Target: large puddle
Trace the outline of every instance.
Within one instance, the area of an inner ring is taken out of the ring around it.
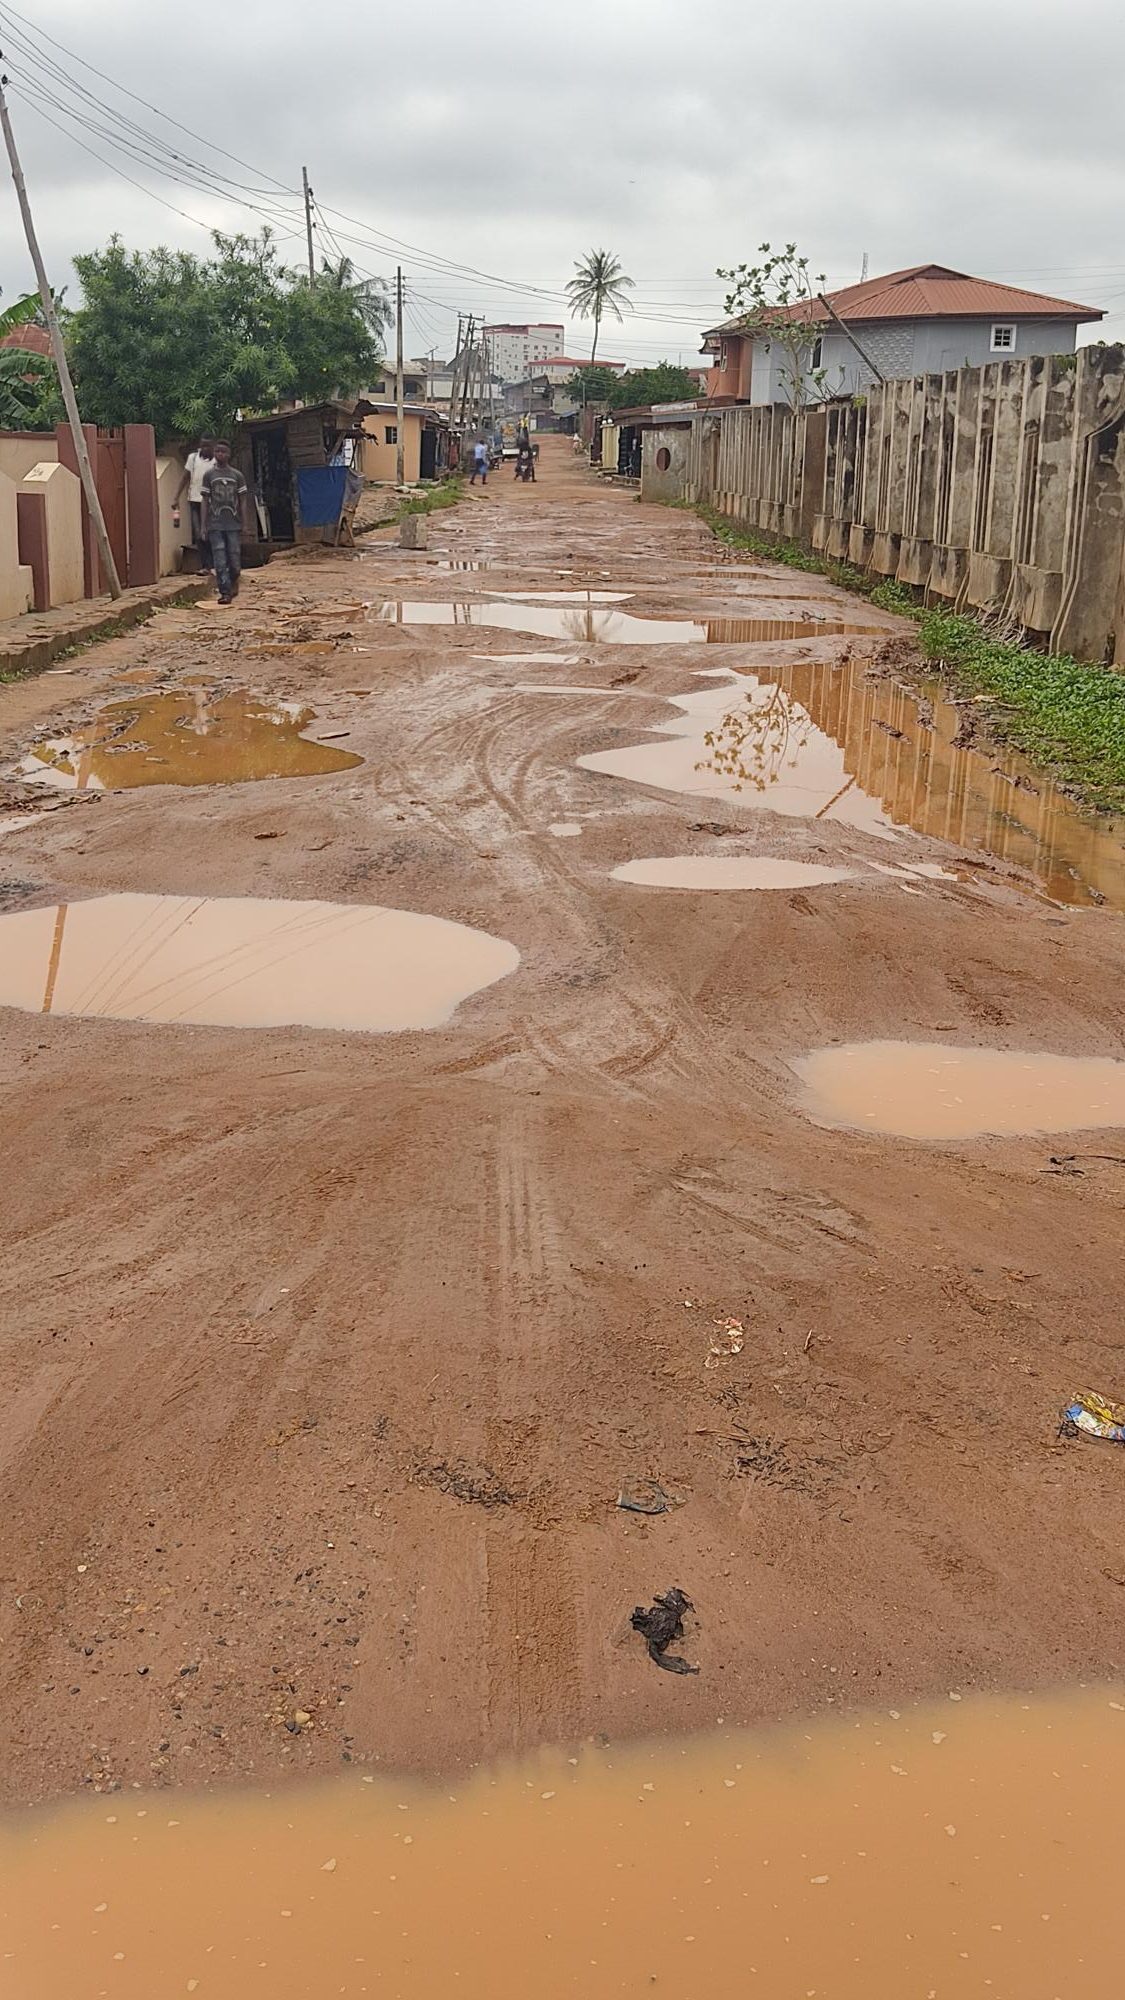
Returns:
[[[701,676],[701,689],[672,699],[677,715],[653,727],[647,743],[581,757],[580,766],[665,790],[731,799],[786,815],[843,822],[888,838],[896,825],[1001,858],[1025,868],[1055,900],[1077,904],[1105,903],[1125,911],[1125,848],[1112,831],[1084,816],[1045,779],[1018,757],[975,749],[962,743],[963,712],[934,692],[919,697],[894,682],[870,677],[860,661],[838,667],[802,661],[773,668],[771,681],[731,672]],[[933,719],[930,727],[923,721],[922,703]]]
[[[172,1024],[249,1027],[299,1026],[385,1032],[438,1027],[450,1019],[459,1003],[516,969],[520,953],[509,942],[457,923],[401,909],[304,901],[121,894],[0,916],[0,1004],[36,1012]]]
[[[797,639],[814,639],[864,633],[873,635],[876,629],[830,621],[715,618],[703,621],[644,617],[611,609],[597,609],[589,602],[590,593],[581,592],[582,605],[568,606],[551,602],[498,602],[477,600],[460,602],[387,602],[375,608],[374,617],[386,624],[459,626],[472,629],[489,627],[569,641],[612,645],[709,644],[740,644]],[[885,628],[877,628],[878,636],[885,636]]]
[[[857,879],[857,870],[834,868],[776,857],[754,855],[720,854],[653,857],[630,861],[612,869],[612,879],[645,886],[693,890],[794,890]]]
[[[301,733],[314,718],[315,710],[294,703],[273,702],[245,690],[220,694],[195,685],[109,704],[83,729],[36,744],[22,762],[21,777],[69,790],[103,790],[159,784],[193,785],[222,784],[333,773],[360,765],[363,758],[334,746],[310,741]]]
[[[818,1120],[874,1133],[926,1140],[952,1140],[984,1135],[1006,1136],[1125,1126],[1125,1061],[905,1042],[879,1041],[819,1049],[793,1065],[804,1082],[803,1108]]]
[[[960,1701],[769,1734],[738,1732],[651,1747],[560,1752],[439,1786],[360,1776],[264,1796],[119,1793],[43,1815],[10,1816],[0,1829],[2,1990],[14,2000],[323,2000],[340,1995],[406,2000],[614,2000],[664,1994],[682,2000],[976,2000],[1119,2000],[1122,1973],[1117,1921],[1125,1796],[1125,1702],[1108,1690],[1035,1703]]]

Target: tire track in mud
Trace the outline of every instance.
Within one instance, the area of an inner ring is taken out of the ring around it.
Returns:
[[[579,1713],[578,1612],[574,1572],[559,1517],[563,1507],[555,1430],[539,1410],[539,1390],[547,1376],[561,1318],[559,1303],[570,1295],[569,1278],[543,1166],[541,1116],[524,1103],[513,1103],[493,1125],[482,1189],[480,1236],[488,1330],[481,1355],[481,1392],[486,1404],[485,1449],[489,1473],[517,1496],[515,1505],[490,1511],[484,1518],[486,1657],[486,1720],[488,1748],[517,1748],[571,1732]]]

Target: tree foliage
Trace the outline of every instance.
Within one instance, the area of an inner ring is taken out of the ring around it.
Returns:
[[[775,252],[768,241],[759,246],[760,263],[751,265],[744,263],[729,269],[719,268],[717,274],[731,286],[725,302],[728,314],[739,317],[739,331],[757,334],[782,350],[782,379],[787,399],[795,410],[825,393],[825,371],[812,367],[812,355],[818,328],[810,310],[825,282],[824,274],[810,275],[808,261],[791,241]]]
[[[388,288],[382,279],[361,277],[350,258],[342,255],[335,264],[322,259],[320,278],[322,283],[334,290],[347,294],[359,312],[370,332],[380,341],[390,331],[393,315]]]
[[[312,283],[282,266],[270,230],[258,237],[214,235],[210,258],[164,248],[130,254],[115,236],[104,250],[75,257],[84,304],[68,318],[67,342],[84,417],[103,426],[149,421],[160,439],[226,429],[239,413],[269,411],[283,397],[313,401],[357,391],[379,362],[379,346],[353,290],[324,275]]]
[[[699,395],[698,384],[687,368],[664,361],[653,367],[633,370],[620,375],[607,367],[587,365],[575,371],[564,385],[564,391],[574,402],[605,403],[612,408],[626,408],[693,400]]]
[[[589,364],[594,365],[602,317],[608,312],[620,322],[630,305],[625,293],[633,288],[634,281],[625,274],[616,256],[602,249],[589,251],[575,266],[575,275],[567,284],[566,291],[572,309],[579,318],[594,319],[594,334]]]
[[[564,394],[577,403],[608,403],[618,380],[616,372],[603,366],[587,364],[575,370],[563,385]]]
[[[54,363],[47,357],[22,347],[0,348],[0,428],[12,430],[49,430],[65,416]],[[16,300],[0,313],[0,339],[27,324],[43,324],[43,314],[38,294],[29,294]]]
[[[694,400],[699,394],[699,384],[685,367],[665,361],[654,366],[630,371],[614,380],[610,401],[612,407],[625,408]]]

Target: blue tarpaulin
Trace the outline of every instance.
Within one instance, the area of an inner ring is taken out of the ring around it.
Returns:
[[[299,469],[297,473],[298,507],[301,524],[307,528],[333,526],[339,521],[344,501],[348,469],[340,465]]]

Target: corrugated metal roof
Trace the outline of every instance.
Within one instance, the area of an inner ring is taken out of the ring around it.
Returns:
[[[30,322],[16,327],[0,339],[0,347],[23,350],[46,356],[51,354],[50,338],[46,329]]]
[[[848,323],[861,324],[874,321],[958,318],[1066,319],[1089,322],[1105,317],[1102,309],[960,273],[940,265],[928,264],[904,269],[825,294],[837,314]],[[803,302],[788,309],[788,318],[812,323],[828,322],[829,316],[816,300]],[[743,321],[739,316],[707,332],[703,338],[740,331]]]

